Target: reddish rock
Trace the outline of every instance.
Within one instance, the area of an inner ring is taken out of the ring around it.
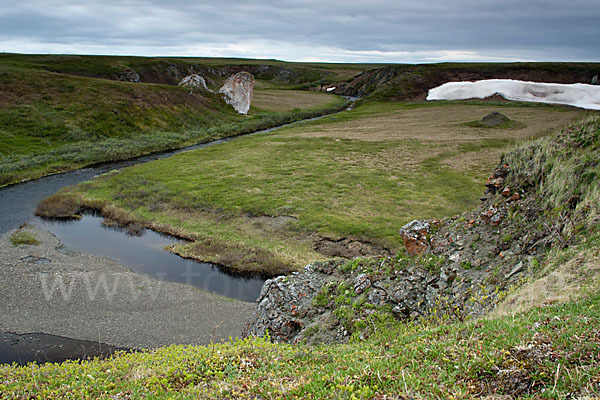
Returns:
[[[482,213],[481,216],[486,222],[493,226],[497,226],[501,223],[503,218],[501,210],[496,207],[490,204],[489,208]]]
[[[413,220],[413,221],[407,224],[400,229],[400,234],[404,241],[404,243],[407,253],[412,256],[419,255],[425,253],[430,247],[428,239],[430,232],[430,224],[426,221]]]
[[[520,199],[520,195],[517,193],[515,193],[507,200],[511,201],[515,201]]]
[[[507,197],[509,197],[511,193],[511,191],[509,187],[508,186],[504,188],[502,192],[501,191],[502,196]]]
[[[491,177],[487,179],[485,185],[486,186],[491,188],[492,187],[496,189],[500,188],[503,184],[504,182],[504,178],[500,177],[497,178]]]

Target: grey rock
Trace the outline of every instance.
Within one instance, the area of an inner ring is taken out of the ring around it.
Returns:
[[[186,88],[194,89],[201,88],[199,89],[209,90],[206,84],[206,83],[205,79],[201,76],[196,74],[192,74],[185,77],[179,82],[179,86],[188,87]]]
[[[140,77],[138,73],[136,71],[132,70],[127,70],[118,74],[118,75],[117,79],[121,81],[131,82],[136,83],[140,82]]]
[[[426,221],[414,220],[403,226],[400,230],[401,235],[404,232],[408,233],[425,231],[429,231],[430,229],[430,224]]]
[[[369,276],[366,274],[359,274],[354,280],[354,289],[356,293],[356,294],[360,294],[364,292],[365,290],[371,286],[371,282]]]
[[[510,272],[505,275],[505,278],[508,279],[512,277],[514,275],[524,270],[524,265],[522,261],[521,261],[517,263]]]
[[[368,294],[368,301],[370,304],[377,305],[381,305],[385,304],[386,297],[386,293],[384,290],[380,289],[373,289],[375,290],[371,290]]]
[[[591,84],[594,85],[598,85],[600,82],[598,75],[594,75],[592,79],[591,80]]]
[[[223,94],[227,103],[233,106],[236,111],[241,114],[247,114],[249,110],[253,94],[254,84],[254,76],[248,72],[239,72],[226,79],[223,85],[217,92]]]

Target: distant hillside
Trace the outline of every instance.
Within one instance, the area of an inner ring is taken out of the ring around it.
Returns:
[[[486,79],[513,79],[538,82],[559,83],[591,83],[593,77],[600,74],[600,63],[444,63],[441,64],[403,65],[387,66],[368,70],[349,80],[333,83],[331,87],[336,86],[334,93],[361,97],[367,97],[372,100],[395,101],[423,101],[427,95],[428,90],[448,82],[459,81],[470,81]]]
[[[351,66],[313,65],[292,64],[274,61],[129,57],[93,56],[25,55],[2,54],[0,60],[0,186],[52,173],[78,168],[94,162],[116,160],[179,147],[219,137],[235,135],[333,111],[344,105],[344,100],[318,93],[302,97],[298,104],[294,104],[285,90],[314,85],[353,75],[361,71]],[[193,73],[201,74],[215,92],[227,76],[241,70],[251,71],[257,79],[255,97],[260,108],[253,107],[248,116],[241,116],[224,103],[220,96],[205,90],[191,90],[177,86],[183,77]],[[267,105],[288,102],[287,108]],[[268,101],[261,101],[261,97],[268,97]]]

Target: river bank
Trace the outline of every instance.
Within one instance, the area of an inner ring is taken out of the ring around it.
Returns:
[[[479,203],[479,184],[493,167],[502,152],[515,142],[544,135],[583,115],[582,111],[562,107],[544,106],[469,104],[428,104],[370,103],[315,121],[299,123],[274,132],[239,138],[223,145],[186,152],[161,160],[103,175],[84,183],[67,188],[41,201],[37,209],[38,215],[49,217],[70,216],[89,208],[98,210],[103,217],[122,226],[144,227],[186,239],[184,243],[170,247],[173,252],[187,258],[218,264],[237,271],[275,276],[298,270],[308,263],[333,257],[352,257],[395,253],[402,246],[396,230],[414,218],[435,218],[456,215]],[[471,123],[499,110],[515,124],[493,128],[480,127]]]
[[[107,258],[74,252],[64,248],[54,235],[29,224],[19,230],[33,236],[39,241],[39,245],[16,245],[10,242],[11,234],[6,234],[0,238],[0,265],[3,271],[3,278],[0,284],[0,308],[4,311],[0,317],[0,332],[23,333],[41,332],[71,338],[105,343],[117,347],[138,348],[153,348],[173,344],[207,344],[239,336],[255,304],[235,300],[203,291],[183,284],[167,282],[134,273],[123,266]]]

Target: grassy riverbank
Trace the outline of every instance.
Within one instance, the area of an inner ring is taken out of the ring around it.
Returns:
[[[330,256],[356,256],[398,251],[401,243],[396,230],[411,219],[443,217],[457,214],[476,205],[482,192],[481,185],[506,148],[514,142],[552,132],[585,113],[571,108],[522,104],[475,102],[460,103],[443,102],[439,103],[366,103],[351,111],[282,129],[276,132],[249,137],[115,172],[66,190],[42,203],[39,210],[43,215],[71,215],[83,207],[100,208],[105,216],[125,225],[142,225],[190,239],[191,243],[175,247],[173,251],[187,257],[214,262],[242,271],[278,274]],[[472,122],[497,109],[517,123],[495,128],[472,126]]]
[[[249,59],[245,66],[240,60],[231,64],[223,60],[191,59],[158,59],[135,57],[51,56],[0,55],[0,186],[57,172],[75,169],[93,163],[123,159],[265,128],[330,112],[343,107],[345,99],[316,92],[286,91],[302,84],[312,84],[329,76],[337,78],[354,73],[355,69],[327,69],[321,66],[312,67],[273,62],[260,63]],[[258,74],[254,105],[247,116],[239,115],[216,94],[200,89],[192,91],[176,86],[180,79],[189,73],[206,71],[206,77],[213,89],[217,89],[229,73],[241,68],[256,68],[262,65],[264,70],[285,71],[294,77],[281,80],[267,74]],[[140,82],[121,81],[128,77],[127,73],[136,73]],[[291,98],[302,100],[293,104]]]

